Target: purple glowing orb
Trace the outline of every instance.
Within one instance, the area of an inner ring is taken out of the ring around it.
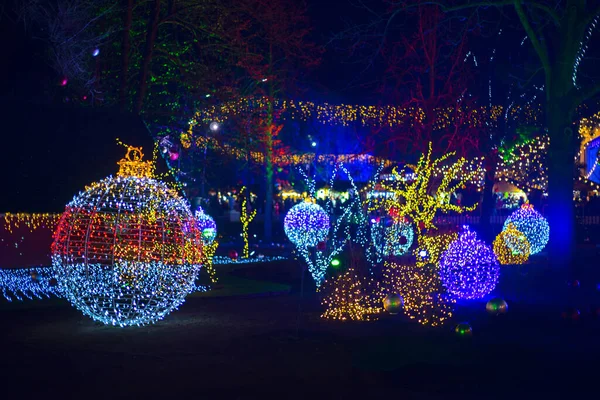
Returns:
[[[468,227],[464,227],[457,240],[451,243],[447,250],[443,253],[440,259],[440,277],[444,285],[450,294],[460,299],[476,299],[481,298],[490,293],[496,286],[500,271],[497,259],[490,246],[478,239],[475,232],[470,231]]]

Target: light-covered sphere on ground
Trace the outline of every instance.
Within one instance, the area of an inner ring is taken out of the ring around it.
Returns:
[[[493,250],[501,265],[513,265],[524,264],[528,260],[530,253],[530,245],[526,236],[515,228],[514,224],[510,223],[496,238],[493,243]]]
[[[217,235],[217,227],[215,222],[213,218],[209,215],[205,213],[202,207],[198,207],[195,213],[195,218],[197,222],[198,229],[201,231],[202,239],[205,245],[210,244],[214,241]]]
[[[200,268],[202,245],[201,234],[187,205],[175,191],[153,177],[153,163],[141,161],[142,156],[141,149],[129,148],[126,159],[119,161],[120,169],[117,177],[109,177],[91,185],[73,199],[66,207],[55,232],[52,247],[52,261],[61,292],[75,307],[93,319],[106,324],[124,326],[148,324],[161,319],[180,305],[193,288],[195,278]]]
[[[285,216],[284,223],[284,231],[291,242],[298,247],[313,247],[324,240],[327,236],[329,231],[330,225],[329,217],[325,210],[320,206],[316,204],[307,202],[302,202],[292,207]]]
[[[540,213],[535,210],[531,204],[523,204],[520,208],[512,213],[506,220],[504,224],[504,230],[512,223],[516,229],[525,235],[530,245],[530,253],[531,255],[539,253],[547,244],[549,240],[549,225],[547,221]]]
[[[486,310],[489,314],[496,315],[502,314],[506,313],[508,309],[508,305],[505,300],[499,297],[495,297],[495,298],[489,300],[486,304]]]
[[[414,238],[414,231],[409,221],[401,217],[396,219],[388,218],[381,218],[371,223],[371,237],[375,248],[382,257],[395,256],[400,256],[406,254],[412,245]]]
[[[387,294],[383,300],[384,309],[393,316],[399,313],[404,305],[404,301],[400,295],[396,293],[391,294]]]
[[[495,255],[490,247],[476,237],[476,233],[465,226],[457,239],[449,245],[448,249],[441,254],[440,261],[440,277],[449,294],[460,299],[474,299],[481,298],[490,293],[496,286],[499,276],[499,265]]]

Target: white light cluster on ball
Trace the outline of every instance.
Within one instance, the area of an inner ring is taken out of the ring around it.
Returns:
[[[382,257],[395,256],[401,256],[407,253],[412,245],[414,238],[414,231],[410,222],[403,218],[399,218],[395,220],[383,218],[372,220],[371,229],[371,237],[375,248]]]
[[[285,216],[284,223],[284,231],[291,242],[299,248],[313,247],[324,240],[328,236],[330,225],[329,217],[325,210],[320,206],[316,204],[307,202],[302,202],[292,207]]]
[[[531,204],[523,204],[520,208],[512,213],[505,221],[503,229],[507,229],[509,224],[513,224],[515,228],[526,236],[530,246],[530,254],[532,255],[541,252],[549,241],[549,225],[547,221],[539,212],[535,210]],[[511,250],[519,251],[516,248]]]

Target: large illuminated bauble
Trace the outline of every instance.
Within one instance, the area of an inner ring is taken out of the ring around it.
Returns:
[[[201,233],[203,242],[206,245],[211,244],[217,236],[217,227],[215,222],[213,218],[209,215],[205,213],[203,209],[200,206],[195,213],[195,217],[197,224],[197,226]]]
[[[291,242],[298,247],[314,247],[320,242],[324,241],[328,234],[330,226],[329,216],[323,208],[317,204],[306,202],[302,202],[292,207],[285,216],[284,223],[284,231]]]
[[[500,264],[507,265],[513,265],[524,264],[528,260],[530,253],[530,245],[526,236],[515,228],[514,224],[510,223],[496,238],[493,243],[493,250]]]
[[[520,208],[512,213],[505,221],[504,228],[505,230],[511,222],[516,229],[525,235],[530,245],[530,254],[538,254],[547,245],[549,238],[549,226],[547,221],[540,213],[535,210],[531,204],[523,204]]]
[[[411,224],[404,218],[400,217],[395,219],[387,218],[383,218],[376,220],[371,225],[371,235],[374,247],[382,257],[395,256],[400,256],[406,254],[412,245],[414,238],[414,232]]]
[[[477,238],[476,233],[464,227],[458,238],[450,244],[447,250],[443,252],[440,258],[440,278],[449,293],[459,299],[474,299],[481,298],[490,293],[496,286],[499,276],[499,265],[496,257],[491,248]]]
[[[52,261],[61,291],[74,307],[95,320],[106,324],[122,326],[141,325],[151,323],[161,319],[179,306],[194,287],[194,282],[200,268],[202,245],[201,233],[186,203],[175,191],[153,177],[153,167],[151,163],[141,161],[141,149],[130,148],[126,158],[119,163],[121,167],[117,177],[109,177],[87,187],[67,205],[55,232],[52,247]]]

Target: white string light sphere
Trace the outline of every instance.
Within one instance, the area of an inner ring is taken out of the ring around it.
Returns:
[[[299,248],[313,247],[325,240],[329,232],[330,222],[327,212],[320,206],[316,204],[307,202],[302,202],[292,207],[285,216],[284,223],[284,231],[291,242]]]
[[[161,319],[179,306],[193,289],[196,276],[199,271],[202,252],[201,233],[185,201],[172,189],[153,177],[153,163],[141,161],[141,149],[129,147],[126,158],[119,162],[120,168],[117,177],[109,177],[93,184],[77,195],[66,207],[55,232],[52,247],[52,261],[62,294],[78,309],[95,320],[106,324],[124,326],[149,324]]]
[[[549,240],[549,225],[546,219],[537,211],[533,207],[533,205],[527,203],[522,205],[519,209],[513,212],[505,221],[503,229],[507,228],[512,223],[516,229],[525,235],[530,245],[530,255],[536,254],[543,250]],[[518,249],[512,249],[517,251]]]
[[[449,294],[460,299],[476,299],[481,298],[490,293],[496,286],[499,276],[499,265],[495,255],[490,247],[477,238],[476,233],[471,231],[465,226],[459,236],[440,257],[440,277]]]

